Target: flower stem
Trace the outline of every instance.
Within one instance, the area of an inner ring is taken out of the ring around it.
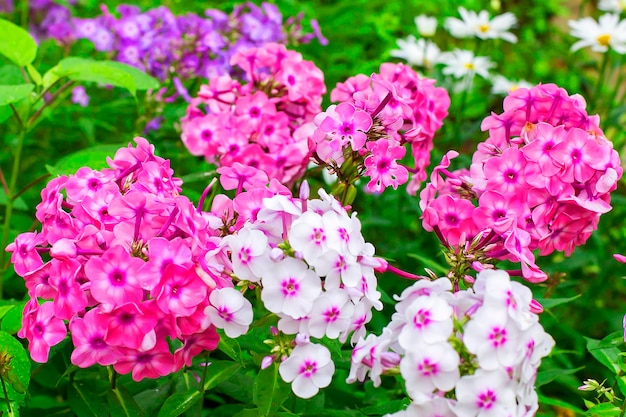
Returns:
[[[594,89],[593,94],[591,105],[591,110],[595,110],[595,106],[598,100],[601,95],[601,90],[603,85],[604,77],[608,63],[609,59],[609,50],[603,55],[602,61],[599,72]]]
[[[7,390],[5,384],[4,377],[3,379],[0,375],[0,383],[1,383],[5,399],[7,406],[8,414],[10,417],[14,416],[9,399]]]

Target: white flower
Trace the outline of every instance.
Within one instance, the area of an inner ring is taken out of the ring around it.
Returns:
[[[477,74],[484,78],[489,78],[489,69],[495,65],[487,57],[475,56],[473,51],[456,49],[452,52],[445,52],[440,57],[439,62],[444,64],[443,73],[446,75],[451,75],[456,78],[460,78],[465,77],[472,78],[474,74]]]
[[[437,45],[431,41],[426,40],[422,38],[416,39],[413,35],[409,35],[406,39],[397,39],[396,42],[400,49],[397,49],[390,51],[390,55],[394,57],[406,60],[409,65],[424,67],[430,67],[437,62],[441,52]]]
[[[600,0],[598,4],[598,9],[604,11],[609,12],[620,13],[626,10],[626,0]]]
[[[223,240],[229,245],[232,252],[232,262],[233,272],[239,279],[246,280],[253,282],[258,282],[268,262],[269,248],[267,236],[262,231],[244,228],[236,235],[231,235]]]
[[[216,327],[223,329],[228,337],[235,338],[247,332],[253,318],[252,304],[239,292],[233,288],[226,288],[216,289],[212,291],[209,297],[210,305],[206,307],[205,314],[210,318],[210,322]]]
[[[626,54],[626,20],[620,20],[619,15],[609,13],[600,16],[598,23],[592,17],[587,17],[577,20],[569,20],[568,23],[571,29],[570,34],[571,36],[581,39],[572,45],[571,51],[575,51],[584,47],[591,47],[592,51],[604,53],[608,51],[609,47],[613,49],[620,54]]]
[[[491,90],[492,94],[505,95],[518,89],[519,88],[530,88],[534,85],[524,80],[514,81],[510,80],[505,77],[501,75],[494,75],[491,79],[492,84],[492,88]]]
[[[455,386],[460,377],[460,373],[459,368],[460,358],[458,354],[450,344],[446,343],[428,344],[417,345],[400,361],[400,371],[406,382],[406,388],[409,395],[415,402],[420,403],[430,401],[433,390],[437,389],[444,392],[452,390]]]
[[[452,407],[458,417],[499,417],[512,415],[516,412],[517,406],[515,395],[509,376],[501,369],[489,372],[479,369],[475,374],[462,377],[456,386],[455,390],[457,401]]]
[[[398,337],[398,342],[405,350],[409,350],[418,345],[445,342],[453,332],[453,323],[452,318],[453,308],[441,297],[433,294],[431,295],[418,297],[414,299],[406,310],[405,315],[406,324],[402,329]]]
[[[351,303],[347,294],[344,290],[338,288],[333,290],[324,292],[315,302],[312,310],[309,316],[310,318],[308,324],[309,333],[312,337],[321,338],[325,335],[332,339],[338,338],[340,333],[347,332],[351,323],[351,318],[354,311],[354,304]]]
[[[477,13],[473,11],[469,11],[462,7],[459,7],[459,12],[461,19],[451,17],[446,19],[444,26],[453,36],[459,38],[476,37],[480,39],[501,39],[513,43],[517,43],[517,37],[508,31],[517,23],[517,19],[512,13],[508,12],[497,16],[490,20],[489,14],[485,9]]]
[[[323,388],[329,385],[332,379],[335,369],[329,350],[324,346],[311,343],[296,346],[289,357],[279,365],[279,372],[282,379],[286,382],[291,382],[294,394],[301,398],[310,398],[317,394],[320,388]]]
[[[420,36],[427,37],[431,37],[435,34],[437,26],[437,18],[425,15],[419,15],[414,18],[415,25]]]
[[[308,268],[304,262],[293,258],[286,258],[275,264],[271,272],[265,275],[262,279],[262,283],[263,289],[261,293],[261,298],[266,308],[274,313],[284,313],[296,319],[307,316],[312,308],[313,303],[322,292],[321,280],[317,274]]]

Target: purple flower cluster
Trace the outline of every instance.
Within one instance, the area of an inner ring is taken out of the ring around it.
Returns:
[[[306,43],[316,37],[322,43],[326,42],[320,32],[317,22],[311,21],[315,34],[303,34],[302,29],[302,14],[284,21],[276,5],[265,3],[259,6],[249,2],[238,6],[229,14],[214,9],[206,10],[204,17],[192,13],[176,16],[164,5],[142,13],[138,7],[125,4],[119,5],[114,15],[105,5],[101,6],[102,14],[94,18],[83,18],[73,17],[69,9],[50,0],[30,1],[31,20],[34,24],[30,31],[38,38],[52,38],[64,45],[70,45],[80,39],[86,39],[92,42],[96,50],[111,53],[115,60],[137,67],[162,80],[176,77],[183,79],[199,76],[207,78],[231,73],[230,58],[237,52],[269,42],[288,43]]]

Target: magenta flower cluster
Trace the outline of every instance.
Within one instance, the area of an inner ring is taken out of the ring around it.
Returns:
[[[302,15],[289,18],[285,22],[277,6],[266,2],[258,6],[250,2],[236,6],[230,15],[214,8],[206,10],[204,17],[192,13],[176,16],[164,5],[142,13],[138,7],[127,4],[119,5],[116,10],[118,16],[109,11],[105,4],[101,6],[102,14],[94,18],[75,18],[68,8],[51,0],[29,1],[31,13],[31,32],[39,38],[52,38],[64,45],[70,45],[80,39],[86,39],[92,42],[96,50],[111,53],[114,59],[136,67],[162,80],[174,78],[184,79],[198,77],[210,78],[231,72],[230,59],[236,52],[271,42],[286,42],[305,43],[317,37],[321,43],[326,43],[315,20],[311,22],[315,34],[302,33]]]
[[[423,225],[426,230],[435,231],[444,245],[455,246],[477,239],[481,242],[472,249],[480,249],[490,258],[521,262],[523,277],[535,283],[546,279],[546,275],[536,265],[532,251],[538,249],[542,256],[557,250],[570,255],[576,246],[582,245],[596,228],[601,214],[610,211],[610,192],[615,190],[622,173],[619,156],[598,125],[599,117],[586,114],[584,98],[577,95],[569,96],[565,90],[553,84],[544,84],[528,89],[522,87],[509,94],[504,101],[504,113],[491,115],[483,120],[482,128],[489,131],[489,138],[479,145],[473,156],[470,169],[451,172],[447,169],[457,152],[450,151],[431,175],[431,181],[421,193],[420,205],[423,211]],[[478,271],[486,266],[476,261],[473,265]]]
[[[541,358],[547,355],[554,345],[554,340],[544,330],[530,306],[532,296],[529,288],[511,280],[505,271],[487,270],[478,273],[473,290],[452,291],[451,281],[447,277],[432,281],[424,279],[407,288],[397,299],[396,311],[380,336],[370,335],[359,340],[353,351],[348,382],[363,381],[368,375],[377,387],[381,383],[380,374],[397,367],[406,383],[406,390],[412,402],[407,409],[394,414],[393,417],[425,416],[460,417],[489,416],[506,416],[527,417],[535,415],[538,405],[534,385]]]
[[[235,54],[229,62],[245,74],[246,82],[239,82],[228,75],[212,78],[208,85],[202,85],[197,98],[193,98],[182,121],[182,141],[193,155],[203,155],[207,161],[223,167],[230,167],[237,163],[256,168],[265,173],[270,179],[275,178],[286,184],[300,177],[310,159],[306,133],[298,128],[321,111],[322,96],[326,90],[322,71],[311,62],[303,59],[301,54],[288,50],[282,44],[270,43],[258,48],[251,48]]]
[[[121,374],[132,373],[133,379],[154,378],[166,375],[192,363],[193,357],[204,351],[216,349],[219,337],[206,312],[212,290],[232,287],[232,280],[222,277],[219,258],[220,233],[209,225],[210,217],[196,209],[188,199],[180,194],[181,181],[174,177],[168,161],[154,155],[154,147],[143,138],[136,138],[137,147],[121,148],[109,162],[110,167],[99,171],[84,167],[73,175],[54,178],[42,192],[42,201],[37,207],[36,216],[43,226],[41,232],[23,233],[8,247],[16,273],[24,278],[30,299],[24,309],[23,326],[18,335],[28,340],[31,357],[38,362],[47,362],[50,348],[66,338],[68,322],[74,348],[70,359],[76,366],[111,365]]]
[[[390,186],[395,189],[408,181],[409,171],[414,174],[407,190],[414,195],[421,182],[426,179],[426,168],[430,162],[430,153],[433,147],[433,138],[448,113],[450,99],[445,89],[434,86],[434,80],[421,77],[408,66],[401,64],[385,63],[380,66],[380,73],[368,77],[361,74],[350,78],[336,87],[331,93],[331,100],[340,104],[330,106],[326,111],[316,116],[313,138],[317,158],[335,171],[346,159],[346,153],[356,153],[364,159],[361,169],[370,180],[366,186],[370,191],[379,192]],[[410,145],[415,168],[408,168],[398,162],[406,155],[406,144]]]

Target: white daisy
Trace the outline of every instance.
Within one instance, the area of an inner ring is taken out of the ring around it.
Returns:
[[[491,90],[492,94],[505,95],[519,88],[530,88],[534,85],[524,80],[520,80],[516,81],[510,80],[505,77],[501,75],[495,75],[491,77],[492,84],[492,88]]]
[[[450,17],[445,20],[444,26],[454,37],[461,38],[476,37],[480,39],[502,39],[513,44],[517,42],[517,37],[508,31],[518,22],[516,18],[513,14],[509,12],[496,16],[490,20],[489,14],[485,9],[479,12],[469,11],[462,7],[459,8],[460,19]]]
[[[438,61],[441,52],[436,44],[423,38],[417,39],[413,35],[409,35],[406,39],[397,39],[396,42],[400,49],[397,49],[390,51],[391,56],[406,60],[409,65],[423,67],[430,67]]]
[[[477,56],[476,57],[472,51],[456,49],[452,52],[448,52],[442,53],[439,59],[439,62],[444,64],[445,66],[442,71],[444,75],[451,75],[455,78],[467,77],[472,78],[475,73],[486,79],[489,79],[489,69],[493,67],[494,63],[490,61],[488,57]]]
[[[598,9],[604,11],[609,12],[620,13],[626,10],[626,0],[600,0],[598,4]]]
[[[591,47],[592,51],[604,53],[608,51],[609,47],[613,49],[620,54],[626,54],[626,20],[620,20],[618,14],[608,13],[600,16],[598,23],[592,17],[587,17],[577,20],[571,20],[567,22],[571,28],[570,35],[581,39],[572,45],[571,51],[575,51],[584,47]]]
[[[434,36],[437,26],[437,18],[425,15],[420,15],[413,18],[418,32],[422,37],[430,37]]]

